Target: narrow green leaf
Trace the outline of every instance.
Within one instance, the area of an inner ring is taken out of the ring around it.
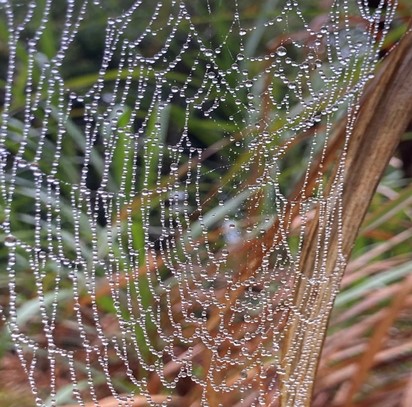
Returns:
[[[361,298],[365,295],[372,290],[378,289],[382,287],[392,283],[412,273],[412,260],[398,267],[390,269],[384,272],[374,276],[374,278],[370,278],[350,289],[344,291],[337,296],[335,303],[335,307],[340,307],[344,306],[353,301],[357,300]]]
[[[361,230],[361,233],[364,233],[368,231],[376,228],[391,218],[397,213],[412,205],[412,184],[401,192],[397,198],[382,205],[373,213],[367,217],[365,221]]]

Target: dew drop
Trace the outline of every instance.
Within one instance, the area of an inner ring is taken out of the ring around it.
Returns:
[[[276,53],[278,56],[282,57],[286,55],[287,53],[287,51],[285,47],[281,46],[277,48]]]
[[[322,67],[322,61],[318,59],[316,60],[315,61],[315,67],[319,69],[320,68]]]
[[[5,237],[5,241],[4,242],[6,247],[14,247],[16,244],[17,240],[14,235],[9,235]]]

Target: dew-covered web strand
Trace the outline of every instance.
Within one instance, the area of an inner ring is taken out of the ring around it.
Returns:
[[[314,332],[319,329],[339,284],[340,266],[332,277],[325,274],[332,227],[340,225],[342,184],[345,152],[357,110],[360,92],[370,77],[397,4],[382,4],[372,14],[363,2],[345,1],[334,2],[322,26],[310,20],[304,3],[269,1],[254,25],[244,2],[233,4],[137,1],[112,15],[101,1],[67,1],[62,21],[55,22],[58,1],[48,0],[41,4],[0,1],[1,16],[8,28],[8,69],[5,78],[1,132],[1,197],[4,208],[1,229],[7,254],[8,304],[1,310],[39,406],[56,405],[61,398],[83,405],[110,395],[123,405],[132,405],[133,397],[146,397],[148,405],[159,405],[156,395],[165,395],[163,406],[179,394],[183,381],[202,406],[216,405],[216,396],[226,405],[272,405],[278,397],[287,363],[308,363],[315,340],[300,348],[299,341],[289,355],[280,354],[285,330],[295,319]],[[70,87],[67,64],[96,12],[106,23],[100,27],[105,46],[94,79],[82,88]],[[335,120],[347,116],[347,132],[332,187],[325,188],[322,170],[313,176],[313,164],[326,162]],[[301,275],[300,264],[306,231],[317,207],[319,221],[318,249],[311,278]],[[33,293],[31,314],[25,307],[25,289],[20,277],[27,267],[32,271]],[[55,24],[56,48],[44,54],[44,40]],[[298,369],[285,385],[292,394],[305,371]],[[328,287],[331,293],[321,304],[316,314],[317,287]],[[299,304],[292,301],[301,278],[309,281]],[[301,163],[293,177],[288,170],[297,144]],[[17,94],[19,77],[24,73],[27,79],[22,98]],[[46,385],[38,373],[46,363],[49,380]],[[301,190],[290,199],[296,179],[302,179]],[[63,334],[73,339],[70,346],[60,339]],[[354,26],[351,21],[354,14],[361,23]],[[20,46],[27,54],[22,62]],[[73,386],[69,397],[65,385]]]

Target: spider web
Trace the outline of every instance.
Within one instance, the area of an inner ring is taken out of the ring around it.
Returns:
[[[375,9],[363,1],[306,2],[268,0],[261,6],[249,1],[123,1],[116,4],[109,1],[66,0],[22,1],[0,0],[2,37],[8,44],[8,71],[2,73],[4,81],[0,144],[1,230],[4,243],[1,254],[8,283],[0,288],[9,301],[0,310],[39,406],[72,403],[83,406],[109,395],[121,406],[131,406],[136,397],[145,397],[147,405],[257,406],[275,405],[287,361],[281,351],[290,314],[304,318],[293,301],[299,269],[301,248],[316,207],[323,230],[311,282],[313,289],[327,285],[336,294],[345,258],[332,277],[325,274],[331,226],[339,220],[345,148],[356,116],[359,95],[372,72],[396,6],[382,1]],[[333,175],[320,170],[332,137],[332,124],[346,117],[346,139]],[[80,65],[83,48],[95,51],[96,70]],[[309,331],[332,306],[333,294],[315,319],[304,321]]]

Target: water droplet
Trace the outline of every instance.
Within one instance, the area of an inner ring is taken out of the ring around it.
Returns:
[[[21,159],[22,160],[18,160],[17,164],[18,168],[25,168],[27,166],[27,162],[25,160]]]
[[[16,245],[17,241],[17,239],[12,235],[8,235],[7,237],[6,235],[4,242],[6,247],[14,247]]]
[[[40,250],[38,254],[39,260],[43,260],[47,257],[47,253],[45,251],[41,250]]]
[[[287,51],[285,47],[281,46],[279,46],[276,51],[276,54],[281,57],[285,56],[287,53]]]

